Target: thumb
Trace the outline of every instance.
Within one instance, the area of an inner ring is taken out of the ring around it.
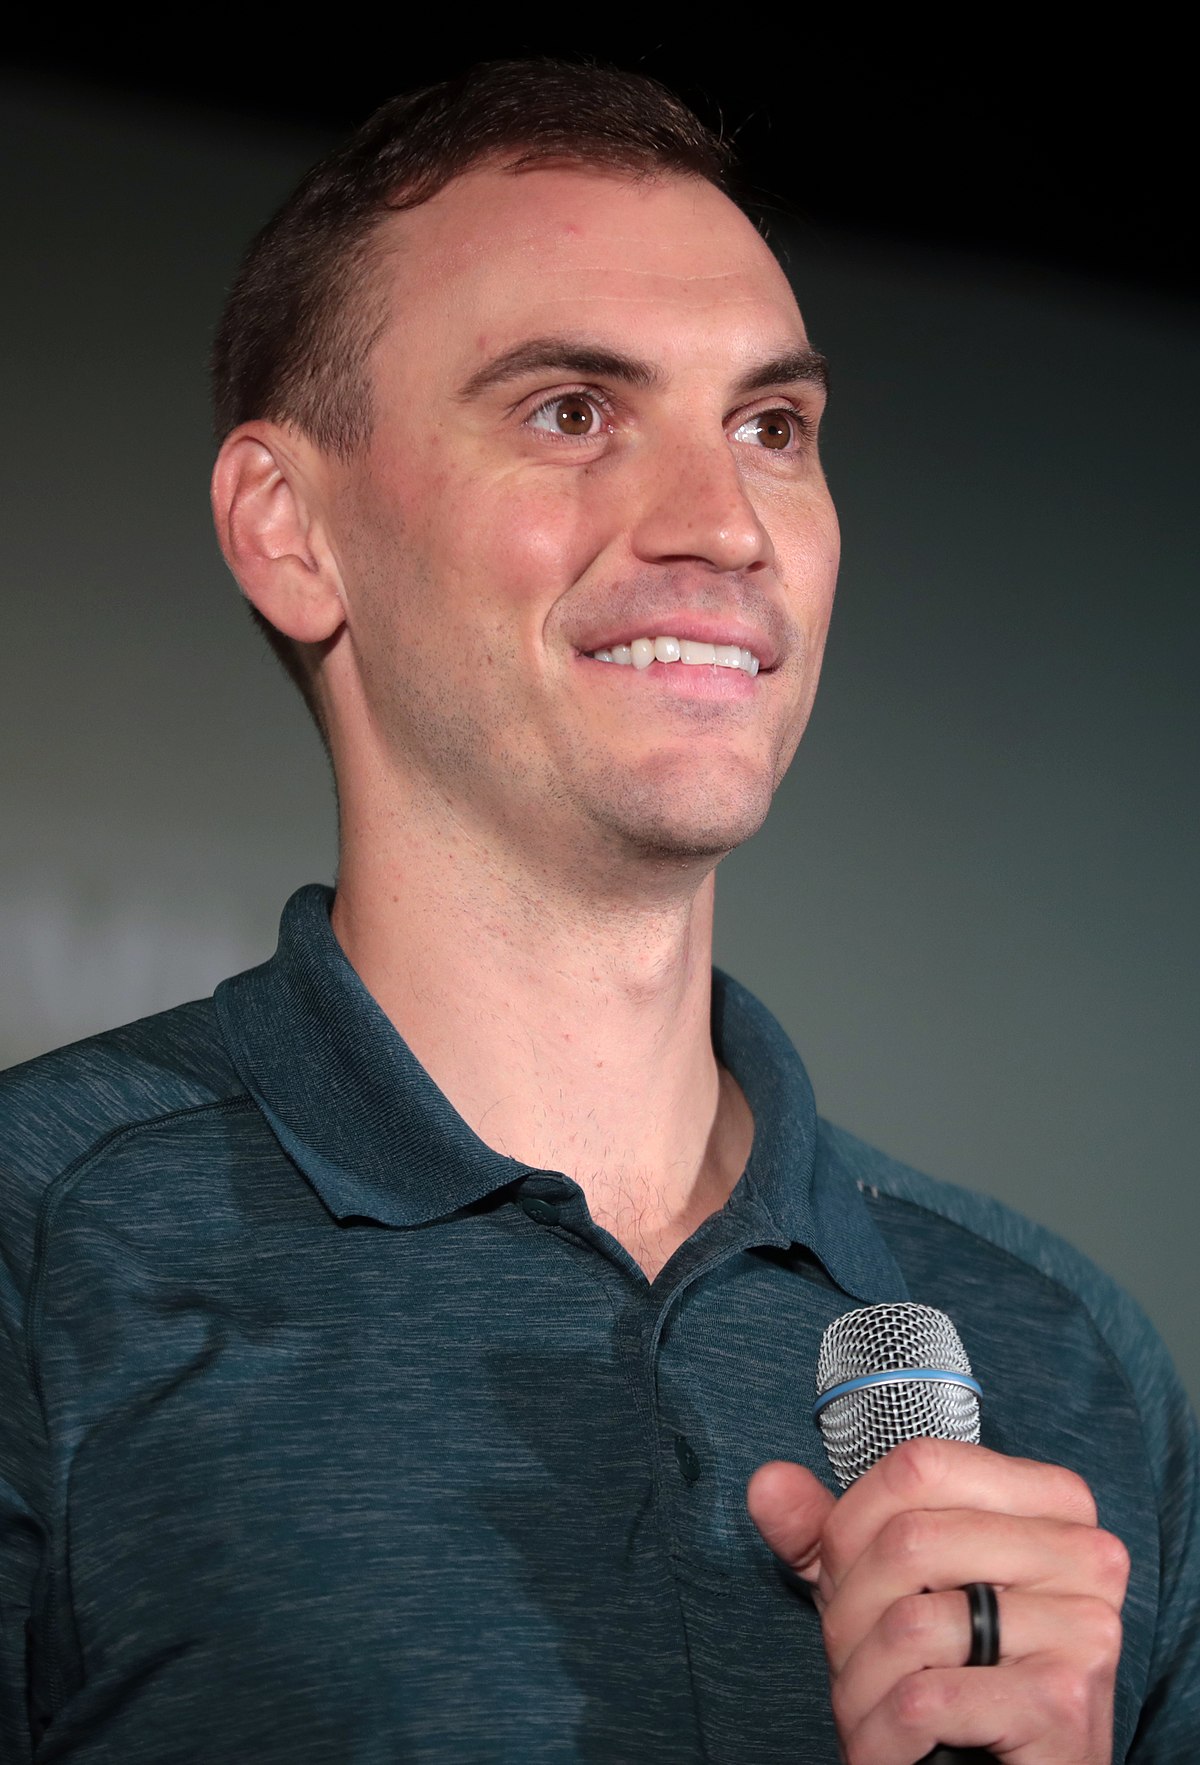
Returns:
[[[804,1580],[816,1587],[820,1569],[820,1548],[823,1529],[837,1499],[810,1471],[794,1463],[774,1460],[757,1468],[747,1487],[747,1506],[751,1518],[771,1551]]]

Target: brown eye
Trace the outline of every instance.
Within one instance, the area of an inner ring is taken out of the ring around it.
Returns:
[[[536,431],[571,439],[591,439],[599,437],[606,427],[604,408],[595,395],[584,393],[570,393],[551,398],[539,406],[525,420],[527,427]]]
[[[571,436],[584,436],[591,433],[596,419],[596,412],[586,399],[576,396],[568,396],[558,400],[553,407],[553,415],[556,427],[563,434]]]
[[[753,421],[757,438],[763,447],[776,450],[786,449],[794,438],[795,426],[793,419],[784,411],[770,411],[762,414]]]

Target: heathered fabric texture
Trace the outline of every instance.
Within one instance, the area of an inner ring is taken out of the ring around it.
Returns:
[[[793,1457],[833,1484],[809,1410],[817,1348],[826,1323],[854,1304],[914,1297],[954,1317],[983,1386],[985,1445],[1078,1468],[1133,1554],[1114,1757],[1157,1764],[1200,1758],[1200,1554],[1196,1430],[1162,1348],[1133,1304],[1071,1249],[993,1204],[910,1172],[818,1120],[804,1070],[776,1023],[735,983],[716,976],[713,1036],[754,1110],[754,1154],[728,1205],[695,1234],[651,1285],[619,1244],[593,1225],[575,1183],[496,1156],[467,1128],[409,1053],[341,955],[328,923],[329,892],[308,888],[288,903],[276,958],[197,1002],[28,1064],[3,1081],[0,1245],[0,1759],[142,1765],[380,1765],[394,1761],[588,1761],[600,1765],[820,1765],[837,1760],[817,1614],[776,1566],[745,1516],[746,1478],[765,1458]]]

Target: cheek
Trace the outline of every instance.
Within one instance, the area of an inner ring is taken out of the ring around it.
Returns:
[[[455,599],[464,599],[480,614],[501,621],[515,612],[526,616],[531,633],[538,632],[559,601],[583,575],[606,544],[608,529],[596,498],[589,494],[586,471],[548,470],[540,473],[508,475],[492,482],[461,487],[430,483],[432,514],[423,515],[434,579]]]
[[[787,588],[797,616],[811,636],[822,640],[830,619],[840,559],[840,533],[836,514],[829,496],[825,493],[807,497],[802,505],[787,510],[776,526],[773,535],[780,578]]]

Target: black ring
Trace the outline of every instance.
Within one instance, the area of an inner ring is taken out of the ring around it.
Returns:
[[[966,1664],[969,1667],[995,1666],[1000,1659],[1000,1634],[998,1601],[994,1586],[986,1583],[971,1583],[962,1588],[967,1597],[971,1627],[970,1650]]]

